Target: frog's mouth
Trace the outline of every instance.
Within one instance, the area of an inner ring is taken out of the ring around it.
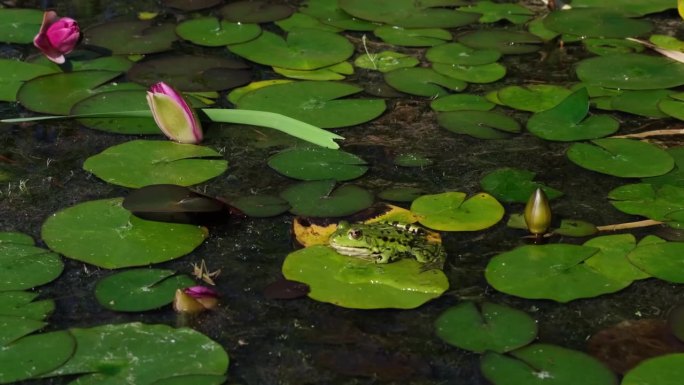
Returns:
[[[334,242],[330,242],[330,245],[340,254],[348,256],[359,257],[365,257],[367,258],[371,257],[371,253],[370,249],[361,247],[345,246],[340,245]]]

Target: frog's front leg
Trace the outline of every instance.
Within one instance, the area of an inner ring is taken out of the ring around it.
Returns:
[[[384,251],[380,251],[375,262],[378,264],[385,264],[390,262],[394,253],[392,250],[382,250]]]

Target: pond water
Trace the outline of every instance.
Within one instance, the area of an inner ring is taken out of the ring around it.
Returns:
[[[96,283],[113,272],[65,258],[65,271],[56,281],[36,289],[40,297],[57,301],[45,331],[114,323],[139,322],[191,327],[218,342],[231,356],[227,384],[487,384],[479,369],[480,355],[448,345],[435,335],[434,322],[441,313],[464,300],[489,301],[525,311],[538,322],[538,341],[586,352],[586,339],[600,330],[626,320],[646,318],[663,319],[670,308],[684,300],[681,286],[658,279],[639,280],[617,293],[563,303],[520,298],[498,292],[488,285],[483,273],[491,257],[527,243],[523,231],[506,227],[507,214],[523,212],[523,203],[505,204],[506,218],[489,229],[471,232],[441,232],[448,258],[444,270],[451,286],[444,295],[413,310],[360,310],[344,308],[306,298],[290,300],[266,299],[263,289],[280,278],[283,259],[295,249],[292,232],[293,215],[286,214],[270,218],[246,218],[209,226],[210,236],[189,255],[154,266],[191,274],[193,264],[203,259],[211,270],[221,269],[215,285],[222,298],[218,308],[193,317],[180,316],[169,307],[141,313],[123,313],[106,310],[98,304],[93,293]],[[515,167],[536,172],[536,179],[565,193],[551,204],[555,218],[578,218],[601,226],[641,219],[614,209],[605,198],[613,188],[637,181],[592,172],[569,161],[565,154],[570,143],[545,141],[525,131],[505,139],[485,140],[453,133],[439,126],[429,98],[406,95],[387,99],[387,110],[378,118],[362,125],[332,130],[345,137],[340,148],[363,158],[370,166],[369,171],[353,183],[375,193],[389,187],[416,187],[430,194],[452,191],[479,193],[482,176],[501,167]],[[70,120],[0,126],[0,166],[13,175],[0,186],[0,231],[24,232],[40,242],[41,226],[50,215],[73,205],[91,200],[126,196],[132,190],[102,181],[82,168],[85,159],[117,144],[141,137],[136,135],[119,135],[87,129]],[[273,171],[266,163],[268,157],[287,147],[303,143],[272,130],[224,124],[207,124],[204,144],[220,151],[230,166],[225,174],[192,188],[205,194],[229,199],[254,194],[277,194],[296,182]],[[575,67],[579,60],[590,56],[579,43],[560,45],[557,40],[543,44],[538,52],[521,55],[505,55],[500,61],[508,70],[505,78],[493,83],[469,86],[467,93],[482,95],[508,85],[552,83],[566,86],[576,82]],[[18,7],[56,9],[60,15],[75,17],[83,26],[160,9],[156,1],[16,1]],[[612,113],[621,123],[620,134],[677,126],[677,119],[648,119],[625,113]],[[678,34],[679,20],[675,9],[649,16],[656,26],[653,33]],[[423,167],[397,167],[393,162],[395,155],[411,152],[429,157],[434,164]],[[202,48],[186,42],[174,44],[175,51],[198,55],[233,56],[223,48]],[[381,74],[358,68],[346,81],[364,86],[383,82]],[[372,37],[367,46],[372,51],[395,49],[424,59],[425,48],[396,48]],[[36,51],[29,46],[3,44],[0,53],[5,58],[21,58]],[[650,233],[677,240],[678,234],[661,227],[631,230],[638,239]],[[4,118],[29,114],[18,103],[0,103],[0,115]],[[266,66],[252,64],[256,79],[281,78]],[[67,384],[75,378],[70,376],[22,382],[28,384]],[[355,57],[364,53],[360,32],[343,32],[355,45]],[[451,32],[498,27],[515,28],[508,22],[466,26]],[[523,124],[531,114],[507,108],[506,113]],[[520,2],[540,14],[547,12],[541,1]],[[188,15],[164,8],[167,21],[182,20]],[[555,237],[550,241],[582,244],[587,238]],[[663,137],[658,143],[675,147],[677,141]],[[279,30],[272,23],[264,23],[265,30]],[[299,1],[278,2],[297,8]],[[220,106],[230,106],[223,97]]]

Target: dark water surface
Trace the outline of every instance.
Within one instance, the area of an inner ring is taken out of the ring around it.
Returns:
[[[92,294],[98,280],[113,273],[67,259],[65,273],[52,284],[38,288],[42,298],[56,298],[57,306],[47,330],[136,321],[190,326],[219,342],[230,355],[229,384],[486,384],[478,369],[479,356],[447,345],[434,335],[433,322],[441,312],[466,298],[485,299],[529,312],[539,323],[539,341],[585,351],[586,338],[601,329],[627,319],[662,317],[667,310],[684,299],[681,287],[654,279],[636,282],[619,293],[561,304],[550,301],[527,300],[501,294],[488,287],[482,273],[490,257],[522,244],[520,231],[507,228],[504,221],[485,231],[442,234],[449,256],[445,271],[452,288],[442,297],[414,310],[351,310],[307,299],[283,301],[265,299],[261,291],[279,277],[282,260],[293,248],[290,214],[274,218],[256,219],[211,227],[209,238],[190,255],[158,266],[190,273],[192,264],[204,259],[211,269],[223,270],[216,286],[222,296],[221,308],[189,320],[179,318],[170,307],[152,312],[128,314],[103,310]],[[538,172],[537,179],[566,193],[553,204],[554,215],[581,219],[601,225],[635,220],[610,207],[605,196],[611,189],[629,182],[576,167],[563,155],[568,144],[547,142],[525,133],[506,140],[487,141],[453,134],[439,127],[426,99],[415,97],[388,100],[388,109],[382,117],[364,125],[335,130],[347,138],[341,147],[368,160],[372,170],[355,183],[374,192],[396,185],[420,187],[430,194],[446,191],[480,192],[479,181],[484,174],[507,165]],[[84,160],[106,148],[136,138],[80,128],[74,121],[16,126],[0,125],[0,154],[16,177],[0,186],[0,231],[20,231],[40,239],[40,226],[50,214],[80,202],[126,195],[130,190],[105,183],[81,169]],[[208,127],[206,145],[223,150],[230,167],[226,173],[195,188],[210,195],[229,197],[259,193],[275,194],[294,182],[273,172],[266,164],[266,158],[284,147],[266,147],[261,134],[274,135],[262,129],[214,125]],[[470,87],[467,92],[481,94],[508,84],[547,82],[566,84],[576,81],[573,64],[580,49],[549,44],[540,53],[505,57],[502,61],[509,71],[505,79],[492,85]],[[156,1],[75,1],[19,2],[21,6],[49,6],[79,20],[82,26],[143,10],[158,10]],[[393,154],[410,151],[431,156],[436,163],[428,168],[406,169],[392,165]],[[622,134],[637,130],[649,121],[619,114]],[[25,111],[15,104],[1,103],[0,117],[15,116]],[[225,49],[204,50],[179,43],[178,51],[230,55]],[[362,84],[377,80],[377,75],[360,70],[348,80]],[[21,58],[29,49],[3,46],[0,55]],[[676,18],[675,12],[655,16],[666,29]],[[68,377],[26,383],[67,384]],[[507,213],[522,211],[522,205],[506,205]],[[258,66],[259,76],[275,77],[269,70]],[[275,136],[285,145],[291,143],[290,138]],[[645,230],[634,232],[637,237],[650,233]],[[526,114],[512,114],[524,122]],[[581,242],[585,240],[561,239],[566,242]]]

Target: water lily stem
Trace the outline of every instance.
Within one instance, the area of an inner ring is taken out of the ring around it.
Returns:
[[[680,135],[684,135],[684,129],[662,129],[660,130],[655,130],[638,133],[612,136],[611,138],[644,138],[654,136],[659,136]]]
[[[595,228],[599,231],[616,231],[620,230],[638,228],[652,226],[660,225],[664,224],[664,222],[652,220],[648,219],[650,220],[645,220],[608,225],[598,226]]]

